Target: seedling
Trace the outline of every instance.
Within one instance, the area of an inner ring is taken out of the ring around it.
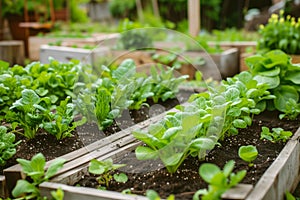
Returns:
[[[151,190],[147,190],[146,193],[146,195],[149,200],[161,200],[161,198],[157,192],[153,190],[149,189]],[[175,200],[175,196],[172,194],[169,196],[168,196],[166,200]]]
[[[281,141],[285,142],[291,137],[293,133],[290,131],[285,131],[281,128],[272,128],[272,131],[274,132],[270,132],[270,129],[267,127],[263,126],[262,129],[261,135],[260,139],[266,139],[270,141],[275,143],[276,142]]]
[[[231,160],[224,165],[224,167],[222,171],[217,165],[210,163],[205,163],[201,165],[199,169],[199,173],[202,179],[209,184],[208,189],[203,189],[199,190],[194,194],[193,199],[194,200],[199,200],[199,195],[202,195],[202,200],[215,200],[220,199],[221,195],[229,189],[233,187],[239,183],[245,176],[246,174],[246,170],[242,170],[236,173],[231,172],[234,168],[235,161]]]
[[[109,158],[109,159],[103,161],[99,161],[95,159],[91,160],[89,168],[89,172],[93,174],[98,175],[97,180],[99,184],[99,189],[105,189],[109,187],[109,182],[113,179],[118,182],[122,182],[125,183],[128,179],[127,175],[123,173],[115,174],[113,174],[115,170],[120,168],[126,166],[125,164],[113,164],[113,160]]]
[[[11,158],[16,152],[16,148],[15,148],[21,141],[14,143],[15,141],[15,135],[12,133],[7,133],[7,128],[4,126],[0,126],[0,166],[4,166],[5,165],[7,160]]]
[[[249,167],[252,167],[254,165],[253,162],[257,157],[258,156],[258,152],[256,147],[252,145],[247,145],[249,146],[241,146],[239,149],[238,154],[240,158],[249,163]]]
[[[21,200],[36,199],[42,199],[38,186],[42,183],[49,180],[52,176],[54,176],[57,171],[62,168],[65,161],[64,159],[59,158],[53,161],[46,172],[44,169],[46,162],[45,157],[40,153],[39,153],[34,156],[33,156],[31,160],[19,159],[17,159],[22,168],[22,170],[26,175],[30,177],[32,181],[30,182],[27,180],[18,180],[17,184],[16,185],[11,194],[15,197],[20,197],[17,199]]]

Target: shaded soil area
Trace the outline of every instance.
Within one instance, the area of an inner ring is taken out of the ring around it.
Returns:
[[[117,183],[111,180],[110,187],[107,189],[120,192],[126,189],[130,189],[131,193],[135,194],[144,195],[147,189],[152,189],[158,192],[161,197],[165,198],[171,194],[175,194],[176,198],[181,200],[192,199],[193,194],[198,190],[203,188],[207,188],[207,184],[201,179],[198,173],[198,169],[202,163],[207,162],[217,164],[221,169],[227,161],[232,160],[236,161],[235,172],[245,169],[247,170],[247,174],[242,183],[252,184],[255,185],[261,176],[276,158],[284,146],[283,142],[274,143],[264,140],[260,140],[261,127],[266,126],[270,128],[280,127],[287,131],[292,131],[294,134],[300,125],[300,118],[292,121],[287,119],[279,120],[278,116],[279,112],[266,112],[254,117],[252,126],[248,128],[239,130],[238,136],[231,136],[220,142],[222,145],[209,152],[204,161],[199,161],[198,159],[190,157],[186,159],[176,173],[172,174],[168,173],[160,161],[137,161],[133,152],[128,154],[119,161],[119,163],[128,164],[119,171],[125,172],[130,179],[125,183]],[[249,167],[247,163],[240,159],[238,155],[239,146],[251,144],[257,147],[259,154],[254,163],[254,167]],[[98,184],[94,175],[87,175],[78,182],[78,185],[97,188]]]
[[[29,160],[36,154],[41,152],[45,157],[47,161],[51,160],[68,153],[83,147],[94,142],[128,127],[145,120],[152,116],[154,116],[172,108],[177,104],[185,102],[188,98],[195,91],[181,90],[179,94],[173,99],[168,100],[164,102],[160,101],[160,102],[155,103],[150,100],[148,100],[149,107],[144,106],[139,110],[130,110],[124,111],[122,117],[115,120],[114,124],[103,131],[100,131],[96,123],[88,123],[76,128],[76,132],[74,132],[72,137],[68,138],[58,141],[53,135],[42,133],[38,133],[34,139],[28,140],[24,136],[20,135],[16,135],[16,141],[22,141],[17,147],[17,152],[12,158],[8,160],[5,166],[0,166],[0,174],[3,174],[4,169],[17,164],[16,158],[21,158]]]

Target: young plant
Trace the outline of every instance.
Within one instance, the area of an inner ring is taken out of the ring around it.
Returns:
[[[246,145],[248,146],[241,146],[238,151],[238,154],[241,159],[247,162],[248,162],[249,167],[252,167],[254,165],[253,161],[257,158],[258,154],[257,148],[255,146],[251,145]]]
[[[97,175],[99,175],[97,178],[97,180],[99,184],[99,188],[102,189],[107,189],[109,186],[109,182],[113,179],[118,182],[122,182],[125,183],[128,179],[127,175],[123,173],[116,174],[113,174],[115,170],[120,168],[126,166],[125,164],[113,164],[113,160],[109,158],[109,159],[103,161],[99,161],[95,159],[91,160],[90,165],[88,169],[90,173]]]
[[[150,200],[161,200],[161,198],[157,192],[153,190],[150,189],[146,191],[146,197]],[[169,196],[168,196],[166,200],[175,200],[175,196],[172,194]]]
[[[72,136],[72,132],[76,129],[76,127],[81,125],[85,123],[87,118],[83,117],[80,121],[74,121],[74,104],[67,102],[71,99],[68,96],[65,100],[61,101],[59,106],[56,106],[55,112],[50,112],[52,111],[47,112],[47,119],[42,122],[41,127],[47,131],[49,133],[55,136],[57,140],[61,140],[67,137],[71,137]]]
[[[156,103],[161,99],[162,101],[166,101],[168,99],[176,98],[175,97],[178,92],[179,91],[178,86],[188,78],[188,75],[184,75],[179,77],[175,77],[174,72],[175,68],[173,67],[166,70],[163,66],[159,65],[155,66],[152,66],[150,70],[151,74],[153,87],[152,86],[152,91],[154,94],[152,98],[153,98],[154,103]],[[157,72],[160,71],[160,73]]]
[[[7,133],[7,128],[4,126],[0,126],[0,166],[4,166],[5,165],[7,160],[11,158],[16,152],[16,148],[15,148],[21,141],[14,143],[15,141],[15,135],[12,133],[11,132]]]
[[[45,97],[46,98],[40,98],[33,90],[29,89],[24,89],[22,92],[22,98],[21,98],[15,102],[13,104],[10,108],[10,112],[7,113],[5,117],[7,121],[12,123],[13,130],[14,129],[18,126],[22,128],[24,131],[23,133],[19,132],[17,133],[23,134],[26,138],[30,139],[34,138],[40,126],[45,118],[44,114],[43,113],[48,110],[51,104],[50,99]]]
[[[222,194],[239,183],[245,176],[246,174],[246,170],[242,170],[236,173],[233,173],[234,166],[235,162],[233,160],[229,160],[224,166],[223,170],[222,170],[217,166],[215,164],[207,163],[202,164],[199,169],[199,173],[202,179],[209,184],[208,189],[203,189],[199,190],[194,194],[193,199],[194,200],[199,200],[199,195],[202,195],[202,200],[216,200],[220,199]]]
[[[54,176],[57,171],[62,168],[65,161],[64,159],[59,158],[54,160],[46,171],[44,169],[46,162],[45,157],[40,153],[39,153],[34,156],[33,156],[31,160],[19,159],[17,159],[22,168],[22,170],[26,175],[27,176],[31,178],[31,181],[25,180],[18,180],[18,181],[15,187],[12,192],[12,195],[16,198],[21,199],[19,200],[26,199],[42,199],[39,189],[39,185],[44,182],[49,180],[52,176]]]
[[[274,143],[278,142],[280,141],[285,142],[294,134],[290,131],[285,131],[281,128],[272,128],[272,131],[274,132],[270,132],[270,129],[267,127],[263,126],[262,129],[261,135],[260,139],[265,139],[270,141]]]
[[[288,191],[286,191],[285,195],[285,199],[288,200],[300,200],[300,198],[298,197],[296,197],[293,195]]]

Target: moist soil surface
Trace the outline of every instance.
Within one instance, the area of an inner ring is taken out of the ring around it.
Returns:
[[[199,177],[198,170],[201,164],[205,162],[213,163],[223,168],[224,164],[230,160],[234,160],[236,162],[234,171],[247,170],[247,174],[242,183],[255,185],[262,175],[277,157],[285,144],[284,142],[273,143],[269,141],[260,139],[261,127],[264,126],[271,128],[280,127],[287,131],[292,131],[294,134],[300,125],[300,120],[299,116],[296,120],[278,119],[279,113],[266,111],[259,115],[254,117],[252,125],[248,128],[244,129],[240,129],[238,135],[229,137],[220,142],[221,146],[216,147],[215,149],[209,152],[204,161],[199,160],[191,157],[187,158],[177,171],[173,174],[168,173],[160,161],[138,161],[135,157],[134,152],[129,153],[118,162],[127,166],[120,169],[117,173],[122,172],[126,173],[129,179],[126,183],[118,183],[111,181],[108,190],[116,191],[120,192],[126,189],[130,189],[131,193],[135,194],[144,195],[148,189],[152,189],[158,192],[162,198],[166,198],[171,194],[175,194],[175,199],[192,199],[193,194],[200,189],[207,188],[207,184]],[[247,145],[255,145],[259,153],[258,157],[254,160],[254,166],[249,167],[247,163],[240,159],[238,155],[238,150],[240,146]],[[96,188],[99,186],[94,175],[88,174],[81,179],[77,184],[83,186]]]
[[[185,102],[188,98],[195,91],[187,90],[180,90],[179,94],[174,99],[170,99],[164,102],[160,101],[155,104],[150,98],[147,102],[149,106],[144,106],[139,110],[124,110],[122,117],[118,118],[113,124],[104,131],[100,131],[96,123],[88,123],[76,128],[76,131],[74,132],[72,137],[66,138],[62,140],[58,140],[52,135],[43,133],[43,132],[37,134],[35,138],[28,140],[23,135],[16,134],[16,141],[21,141],[21,143],[16,147],[17,151],[15,155],[10,159],[7,162],[5,166],[0,166],[0,174],[3,174],[4,169],[17,164],[16,158],[21,158],[29,160],[37,153],[43,153],[47,161],[51,160],[68,153],[83,147],[94,142],[128,127],[145,120],[153,116],[157,115],[170,109],[176,105]]]

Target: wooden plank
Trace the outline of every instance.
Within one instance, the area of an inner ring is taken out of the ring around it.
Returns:
[[[6,181],[5,176],[0,175],[0,198],[4,198],[4,199],[8,197],[8,192],[6,186]]]
[[[134,195],[127,195],[120,193],[116,192],[112,192],[103,190],[99,190],[91,188],[83,187],[76,187],[68,186],[63,184],[55,183],[45,182],[40,185],[40,191],[42,196],[47,196],[50,200],[51,198],[51,191],[58,189],[56,188],[61,188],[64,192],[64,199],[80,200],[84,199],[85,200],[117,200],[115,199],[122,200],[148,200],[148,198],[142,196]]]
[[[15,64],[23,65],[24,63],[25,56],[24,55],[24,45],[23,41],[17,40],[11,40],[9,41],[0,41],[0,59],[10,63],[11,66]]]
[[[222,195],[222,199],[239,200],[245,199],[251,191],[253,189],[253,185],[247,184],[238,184],[238,185],[232,188],[227,191]]]
[[[250,195],[245,200],[270,200],[268,199],[276,200],[280,200],[284,199],[285,191],[293,191],[296,187],[299,181],[300,171],[300,146],[299,142],[300,132],[300,127],[291,140],[289,140],[277,158],[264,174],[254,188]]]

